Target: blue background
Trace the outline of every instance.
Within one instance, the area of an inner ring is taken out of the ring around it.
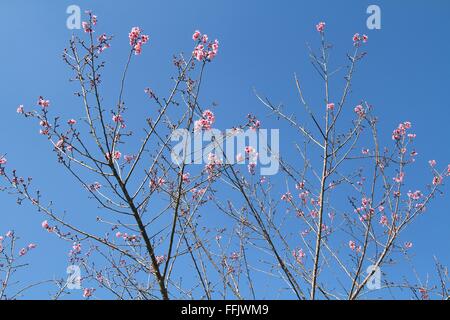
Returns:
[[[149,104],[142,89],[150,87],[161,93],[167,92],[174,69],[171,62],[173,53],[192,51],[192,31],[198,29],[219,40],[221,45],[218,57],[207,69],[202,98],[206,103],[216,101],[220,104],[215,110],[218,128],[225,128],[242,121],[249,112],[256,114],[267,128],[280,126],[282,139],[295,140],[290,136],[283,136],[283,126],[268,116],[268,112],[255,97],[252,88],[293,110],[300,107],[293,80],[294,71],[300,75],[307,96],[318,104],[321,92],[320,81],[309,63],[305,42],[318,46],[318,39],[314,26],[319,21],[326,21],[327,38],[335,45],[332,56],[334,66],[345,64],[345,53],[351,50],[351,36],[356,32],[369,34],[368,55],[358,68],[350,100],[354,103],[364,99],[375,106],[385,141],[389,142],[391,130],[400,122],[410,120],[418,137],[416,143],[419,154],[412,181],[420,187],[430,182],[427,160],[435,158],[441,167],[446,166],[450,158],[448,122],[450,117],[448,91],[450,68],[448,57],[450,46],[447,23],[450,12],[450,2],[446,1],[264,1],[136,1],[130,2],[108,1],[0,1],[0,72],[0,99],[1,103],[0,154],[7,153],[9,168],[17,168],[23,176],[33,175],[35,185],[61,209],[65,209],[81,223],[93,223],[96,215],[95,207],[63,168],[57,165],[48,142],[38,134],[38,124],[19,118],[15,110],[20,103],[31,109],[40,94],[51,100],[53,112],[62,114],[64,119],[80,117],[82,111],[73,93],[77,88],[66,80],[72,75],[60,58],[72,33],[81,35],[83,31],[66,29],[67,5],[78,4],[83,10],[90,9],[99,17],[98,30],[115,36],[111,46],[104,55],[108,63],[104,85],[113,97],[117,96],[119,80],[128,52],[128,33],[131,27],[139,26],[152,37],[131,67],[126,92],[127,104],[138,110],[128,113],[130,123],[138,123]],[[70,243],[59,241],[43,231],[40,224],[44,218],[29,205],[17,206],[13,197],[0,192],[0,234],[14,228],[22,243],[35,242],[39,247],[25,258],[32,266],[16,276],[22,283],[55,277],[64,279]],[[406,239],[414,242],[413,261],[421,278],[425,280],[428,273],[433,273],[433,254],[445,264],[450,262],[449,239],[450,215],[449,210],[450,198],[439,197],[408,231]],[[371,4],[380,5],[382,13],[382,30],[366,29],[366,7]],[[46,298],[50,288],[39,288],[27,292],[29,298]],[[395,270],[400,275],[411,271],[406,265]],[[81,293],[76,291],[73,298],[81,298]]]

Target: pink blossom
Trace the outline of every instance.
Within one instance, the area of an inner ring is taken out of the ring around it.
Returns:
[[[78,122],[74,119],[71,119],[66,122],[70,125],[74,125]]]
[[[350,240],[348,244],[350,249],[353,251],[356,249],[356,245],[354,241]]]
[[[245,153],[247,154],[251,154],[255,152],[255,149],[251,146],[246,146],[245,149]]]
[[[141,33],[141,31],[139,27],[133,27],[130,32],[129,35],[130,44],[132,47],[135,43],[135,42],[139,37]]]
[[[363,149],[362,152],[363,155],[368,155],[370,150],[368,149]]]
[[[49,229],[49,224],[47,220],[44,220],[41,224],[42,228],[47,229]]]
[[[28,249],[31,250],[36,248],[38,246],[36,244],[32,243],[31,242],[28,246]]]
[[[147,35],[143,35],[141,36],[142,44],[143,44],[147,43],[149,40],[149,36]]]
[[[354,108],[354,112],[361,118],[363,118],[365,116],[365,112],[363,107],[362,105],[358,105]]]
[[[200,38],[201,34],[199,30],[197,30],[193,33],[192,38],[195,42],[196,41]]]
[[[413,244],[412,242],[405,242],[404,247],[406,248],[404,249],[408,249],[412,248]]]
[[[435,176],[433,179],[432,184],[436,186],[441,184],[442,182],[442,177],[440,176]]]
[[[316,26],[316,30],[319,32],[324,32],[325,26],[326,25],[325,22],[319,22]]]
[[[142,42],[139,41],[139,43],[138,41],[134,47],[135,55],[140,55],[142,51]]]
[[[289,202],[292,200],[292,196],[290,192],[288,192],[286,193],[281,196],[281,200]]]
[[[19,252],[19,256],[23,256],[27,253],[27,249],[26,248],[22,248]]]
[[[251,175],[254,175],[255,173],[256,163],[254,162],[250,163],[249,163],[247,167],[248,171]]]
[[[392,179],[397,183],[402,183],[404,179],[405,174],[403,173],[405,172],[400,172],[397,176]]]
[[[408,197],[412,200],[419,200],[422,196],[422,195],[421,191],[418,190],[414,192],[409,191],[407,194]]]
[[[24,106],[23,105],[19,105],[16,111],[18,114],[23,114],[24,112]]]
[[[436,161],[434,160],[429,160],[428,162],[431,167],[435,167],[436,163]]]
[[[122,237],[122,233],[119,231],[114,235],[118,238],[121,238]]]
[[[387,216],[383,215],[382,217],[381,215],[380,222],[378,222],[382,225],[387,226],[388,224],[388,220]]]
[[[112,120],[116,123],[120,123],[124,122],[123,117],[119,114],[117,115],[113,115]]]
[[[450,175],[450,163],[447,168],[447,176]]]
[[[136,56],[137,55],[141,54],[142,50],[142,45],[148,42],[150,36],[141,34],[141,31],[139,27],[133,27],[130,32],[129,35],[129,39],[130,45],[133,49]]]
[[[305,185],[305,181],[303,181],[298,183],[295,185],[295,188],[298,190],[300,190],[304,189]]]
[[[359,33],[355,33],[352,39],[353,39],[354,42],[358,42],[360,40],[360,36]]]
[[[203,35],[202,39],[202,43],[200,43],[194,48],[193,53],[192,52],[194,58],[199,61],[202,61],[206,59],[209,61],[212,61],[218,53],[219,45],[219,43],[217,39],[212,42],[207,43],[209,38],[205,35]],[[197,35],[196,34],[195,32],[193,38]]]
[[[87,298],[91,297],[93,293],[96,290],[92,288],[85,288],[83,291],[83,297]]]
[[[327,110],[334,110],[335,106],[335,104],[333,103],[328,103],[327,106]]]
[[[0,165],[3,165],[7,163],[7,159],[5,157],[1,156],[0,157]]]
[[[194,122],[194,131],[199,131],[203,130],[207,131],[211,129],[215,121],[215,117],[214,113],[210,110],[205,110],[202,114],[202,118]]]
[[[89,185],[89,190],[94,191],[99,190],[101,188],[101,184],[99,182],[95,182]]]
[[[93,31],[93,29],[91,27],[90,23],[89,23],[85,21],[82,22],[82,27],[85,33],[92,33]]]
[[[41,95],[38,99],[38,105],[44,108],[49,107],[50,103],[50,101],[49,100],[45,100]]]
[[[81,251],[81,243],[77,243],[75,242],[72,247],[72,253],[80,253]]]
[[[306,256],[306,255],[303,250],[304,249],[297,249],[299,250],[294,250],[292,254],[295,259],[299,264],[303,264],[303,261]]]
[[[182,181],[185,183],[189,183],[190,181],[190,173],[184,173],[182,176]]]
[[[5,235],[6,237],[11,238],[13,237],[14,233],[11,229],[10,231],[8,231]]]
[[[239,162],[243,162],[244,160],[244,158],[242,154],[240,153],[238,153],[236,157],[236,160],[239,164]]]

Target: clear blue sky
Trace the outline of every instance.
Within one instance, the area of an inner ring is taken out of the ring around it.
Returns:
[[[414,181],[420,186],[430,182],[427,160],[434,159],[443,166],[450,162],[449,133],[450,103],[448,92],[450,69],[448,31],[449,1],[255,1],[136,1],[130,2],[108,1],[4,1],[0,1],[0,72],[0,94],[2,122],[0,129],[0,153],[7,153],[8,166],[17,168],[24,175],[32,175],[37,186],[61,208],[65,208],[87,223],[96,217],[95,207],[63,168],[57,165],[47,141],[38,135],[38,125],[18,117],[15,111],[19,103],[31,108],[40,94],[52,101],[52,106],[66,118],[79,116],[78,100],[72,97],[76,87],[68,83],[70,73],[60,57],[73,31],[66,29],[66,7],[72,3],[94,11],[99,18],[98,29],[115,36],[110,50],[105,54],[110,70],[105,81],[114,96],[128,50],[127,37],[130,27],[139,26],[152,37],[142,54],[134,63],[130,71],[126,103],[146,107],[142,88],[151,87],[162,93],[167,90],[173,70],[171,63],[172,53],[192,51],[192,31],[198,29],[219,40],[222,45],[217,60],[208,68],[203,97],[205,102],[216,101],[220,104],[216,109],[217,127],[224,128],[241,121],[249,111],[259,116],[265,127],[281,127],[257,100],[252,91],[253,87],[276,102],[282,102],[289,108],[299,107],[292,74],[297,71],[302,77],[307,95],[318,99],[317,78],[308,60],[305,42],[317,45],[317,35],[313,27],[319,21],[326,21],[328,39],[335,45],[332,58],[336,66],[345,63],[345,54],[351,47],[351,36],[356,32],[369,34],[368,55],[358,70],[351,98],[355,103],[364,98],[374,105],[382,121],[380,125],[388,143],[390,131],[401,121],[410,120],[417,134],[418,168]],[[17,206],[13,197],[0,192],[0,234],[12,228],[27,242],[36,242],[40,246],[26,258],[32,266],[18,277],[23,281],[65,277],[69,244],[43,232],[40,226],[43,217],[28,205]],[[440,197],[431,206],[427,215],[420,218],[407,233],[414,242],[414,262],[423,279],[433,267],[432,255],[436,254],[444,264],[450,264],[449,240],[450,216],[450,197]],[[373,31],[366,29],[366,9],[369,4],[378,4],[382,11],[382,29]],[[29,297],[46,297],[41,288],[30,292]],[[142,114],[138,111],[129,115],[130,121],[139,120]],[[282,139],[293,140],[292,136],[284,136],[281,130]]]

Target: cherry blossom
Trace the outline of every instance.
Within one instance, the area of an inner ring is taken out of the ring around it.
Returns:
[[[202,33],[198,30],[197,30],[193,33],[192,38],[195,42],[196,41],[200,38],[201,34]]]
[[[192,37],[194,41],[198,41],[198,43],[194,49],[192,54],[195,59],[199,61],[204,61],[206,58],[206,61],[212,61],[218,53],[219,43],[217,39],[212,42],[208,42],[209,40],[208,35],[201,35],[200,31],[196,30]]]
[[[94,291],[96,290],[92,288],[85,288],[83,291],[83,297],[88,298],[92,296]]]
[[[141,33],[141,29],[138,27],[133,27],[129,33],[129,41],[130,45],[133,49],[135,55],[140,55],[142,52],[142,45],[148,42],[149,40],[149,36]]]
[[[321,33],[324,32],[325,27],[326,23],[324,22],[319,22],[316,26],[316,30]]]
[[[210,110],[205,110],[202,114],[202,118],[194,122],[194,131],[199,131],[203,130],[207,131],[211,129],[215,121],[215,117],[214,113]]]
[[[432,184],[436,186],[441,184],[442,182],[442,177],[440,176],[435,176],[433,179]]]
[[[290,192],[288,192],[286,193],[281,196],[281,200],[289,202],[292,200],[292,196]]]
[[[42,108],[46,108],[50,106],[50,102],[49,100],[45,100],[41,95],[38,99],[38,105],[42,107]]]
[[[381,225],[387,226],[388,224],[388,220],[387,216],[383,215],[382,215],[379,222]]]
[[[292,254],[295,259],[299,264],[303,264],[303,261],[306,256],[306,255],[303,250],[304,249],[297,249],[299,250],[294,250]]]
[[[327,106],[327,110],[334,110],[335,106],[335,104],[333,103],[328,103]]]
[[[365,116],[365,112],[363,107],[362,105],[358,105],[354,108],[354,112],[361,118],[363,118]]]
[[[350,240],[348,244],[350,249],[353,251],[356,249],[356,243],[352,240]]]
[[[93,30],[90,23],[85,21],[82,22],[82,27],[85,33],[92,33],[93,31]]]
[[[392,179],[397,183],[402,183],[404,179],[405,174],[403,173],[405,172],[400,172],[397,176]]]

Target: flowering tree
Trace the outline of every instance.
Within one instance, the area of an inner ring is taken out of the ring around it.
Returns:
[[[101,61],[102,53],[109,48],[112,37],[105,34],[94,37],[98,17],[88,12],[89,21],[83,22],[84,38],[73,37],[63,56],[79,87],[77,95],[85,112],[84,118],[63,120],[52,114],[50,101],[41,96],[34,111],[20,105],[17,113],[39,122],[41,135],[47,138],[59,163],[67,170],[105,214],[96,218],[97,224],[88,229],[79,227],[76,218],[55,208],[32,183],[32,178],[22,178],[16,170],[7,170],[5,156],[0,157],[0,172],[6,184],[3,190],[17,196],[18,202],[28,201],[44,215],[42,229],[71,244],[69,264],[81,267],[80,282],[84,298],[102,297],[99,291],[118,299],[167,299],[262,298],[258,291],[268,277],[274,280],[281,293],[297,299],[357,299],[368,292],[368,286],[386,263],[412,246],[412,242],[399,243],[400,233],[418,216],[424,214],[427,205],[440,190],[450,166],[439,172],[434,161],[430,162],[433,177],[427,191],[406,191],[407,169],[414,161],[412,124],[403,121],[392,133],[393,148],[381,148],[377,128],[377,120],[369,103],[362,101],[359,106],[348,108],[347,101],[355,68],[364,56],[362,49],[368,36],[355,34],[343,91],[339,97],[332,90],[332,77],[339,72],[328,69],[331,46],[325,39],[325,22],[315,26],[321,38],[320,54],[310,49],[311,61],[324,83],[324,98],[315,109],[305,99],[300,81],[295,77],[301,103],[315,128],[313,132],[266,98],[258,97],[277,117],[287,122],[305,141],[294,143],[299,155],[294,163],[272,150],[267,150],[279,163],[287,188],[275,184],[267,177],[257,175],[256,168],[261,151],[249,144],[233,159],[217,145],[228,136],[213,130],[215,114],[203,106],[199,100],[205,70],[218,54],[219,42],[196,30],[192,36],[195,46],[191,56],[176,56],[173,62],[176,69],[172,87],[164,98],[149,88],[144,91],[159,110],[145,119],[144,135],[138,139],[127,126],[126,83],[129,66],[150,40],[137,26],[129,32],[130,48],[116,102],[102,93],[101,76],[105,63]],[[186,160],[191,156],[189,140],[182,139],[182,156],[174,159],[174,132],[209,134],[213,145],[202,148],[205,164],[201,167]],[[437,297],[448,298],[444,268],[437,264],[443,290],[427,286],[384,281],[383,287],[407,287],[422,298],[428,298],[432,292]],[[247,129],[258,132],[262,123],[254,116],[249,114],[247,120],[230,131],[232,136]],[[57,282],[59,288],[53,298],[58,298],[68,291],[73,283]],[[364,134],[371,136],[373,146],[360,149],[358,144]],[[223,214],[216,221],[202,217],[212,211]],[[348,124],[342,115],[354,110],[354,119]],[[138,141],[139,147],[130,151],[131,141]],[[367,274],[365,268],[370,265],[372,269]],[[23,254],[35,246],[30,244]],[[241,171],[242,162],[248,165]],[[348,202],[341,201],[344,194]],[[4,291],[9,281],[4,281]]]

